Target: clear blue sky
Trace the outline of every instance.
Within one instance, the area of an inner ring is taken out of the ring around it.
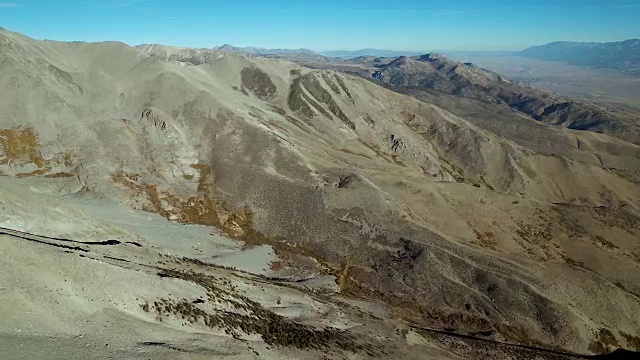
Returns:
[[[239,46],[258,46],[270,48],[308,48],[319,51],[343,49],[352,50],[369,47],[383,49],[428,51],[433,50],[514,50],[558,40],[593,41],[611,41],[640,37],[640,0],[546,0],[530,1],[512,0],[460,1],[400,0],[320,0],[310,1],[277,0],[273,1],[213,0],[18,0],[0,1],[0,26],[40,39],[95,41],[119,40],[129,44],[158,43],[195,47],[210,47],[227,43]]]

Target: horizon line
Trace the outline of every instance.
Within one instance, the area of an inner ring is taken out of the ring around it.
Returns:
[[[344,48],[325,50],[316,50],[306,47],[301,47],[297,46],[291,47],[267,47],[256,45],[236,45],[226,42],[220,45],[204,46],[191,46],[177,45],[168,43],[152,42],[133,43],[123,40],[114,39],[108,40],[65,40],[42,38],[32,37],[21,32],[8,29],[0,25],[0,30],[3,30],[19,34],[35,40],[44,41],[92,43],[113,42],[120,42],[128,46],[133,47],[144,45],[158,45],[194,49],[211,49],[215,50],[225,46],[231,46],[235,48],[242,49],[251,48],[263,50],[304,50],[311,51],[320,55],[324,53],[341,52],[361,52],[366,50],[391,52],[424,54],[436,52],[518,52],[533,47],[542,46],[550,44],[563,42],[578,43],[592,43],[601,44],[640,40],[640,38],[628,38],[616,40],[600,41],[584,41],[562,40],[556,40],[542,44],[533,45],[522,48],[514,49],[464,49],[464,48],[424,50],[402,49],[401,50],[386,48],[376,48],[366,47],[351,49]]]

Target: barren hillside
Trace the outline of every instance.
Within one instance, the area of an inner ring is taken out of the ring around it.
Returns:
[[[156,355],[171,359],[172,347],[202,358],[215,355],[233,358],[368,358],[565,358],[623,348],[640,351],[640,285],[637,278],[640,267],[640,146],[608,135],[547,125],[515,113],[500,113],[503,124],[480,124],[482,116],[454,114],[428,101],[395,92],[361,78],[329,70],[313,70],[285,61],[156,46],[130,47],[121,43],[66,43],[35,40],[4,30],[0,31],[0,168],[2,246],[3,262],[11,267],[5,314],[15,305],[38,320],[29,330],[19,312],[0,327],[3,339],[50,337],[66,347],[77,334],[70,330],[91,316],[109,320],[112,328],[123,328],[121,338],[91,324],[87,343],[107,338],[125,349],[108,354],[127,357]],[[487,74],[463,67],[453,71],[482,85]],[[404,58],[402,66],[423,66],[420,61]],[[490,115],[499,110],[478,106],[475,111]],[[45,282],[39,262],[51,270]],[[551,141],[557,152],[546,152],[545,141]],[[384,79],[401,77],[386,71]]]
[[[383,82],[405,88],[427,90],[478,100],[491,104],[502,104],[529,116],[536,120],[577,130],[584,130],[607,134],[636,144],[640,144],[640,117],[637,113],[608,108],[588,102],[578,101],[537,89],[513,83],[495,73],[468,63],[458,63],[436,54],[428,54],[418,57],[400,57],[386,64],[369,63],[372,78]]]

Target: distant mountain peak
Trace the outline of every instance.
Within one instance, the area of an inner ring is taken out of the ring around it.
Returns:
[[[223,44],[225,45],[218,46],[217,49],[222,50],[234,50],[238,49],[238,48],[230,44]]]
[[[414,60],[409,57],[405,56],[400,56],[388,64],[387,67],[407,66],[408,65],[414,62]]]
[[[420,56],[419,59],[421,61],[426,61],[441,60],[446,59],[445,57],[440,54],[432,52]]]

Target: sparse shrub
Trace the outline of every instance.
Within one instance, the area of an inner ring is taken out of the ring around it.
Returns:
[[[618,247],[614,245],[614,244],[600,236],[595,236],[594,241],[599,244],[607,248],[612,249],[618,249]]]
[[[608,352],[614,348],[620,347],[620,344],[611,331],[605,328],[601,328],[596,334],[596,338],[589,346],[589,350],[597,354],[603,354]]]
[[[162,272],[161,276],[178,278],[195,283],[205,288],[210,301],[220,303],[225,303],[240,312],[221,310],[214,312],[209,312],[197,306],[187,299],[176,300],[164,299],[154,302],[153,309],[160,318],[174,315],[191,323],[201,323],[210,328],[221,329],[236,339],[240,339],[240,333],[251,334],[260,334],[264,342],[270,345],[306,349],[335,348],[351,351],[364,351],[373,356],[375,348],[373,344],[361,344],[345,331],[333,328],[318,329],[312,326],[297,323],[266,309],[260,304],[238,293],[228,280],[190,271],[183,271],[167,269]]]
[[[621,336],[626,340],[629,346],[633,348],[637,351],[640,351],[640,336],[636,336],[628,334],[624,332],[620,331]]]
[[[491,232],[489,232],[481,233],[476,230],[474,230],[477,239],[483,246],[494,249],[497,244],[497,242],[495,238],[495,235]]]

